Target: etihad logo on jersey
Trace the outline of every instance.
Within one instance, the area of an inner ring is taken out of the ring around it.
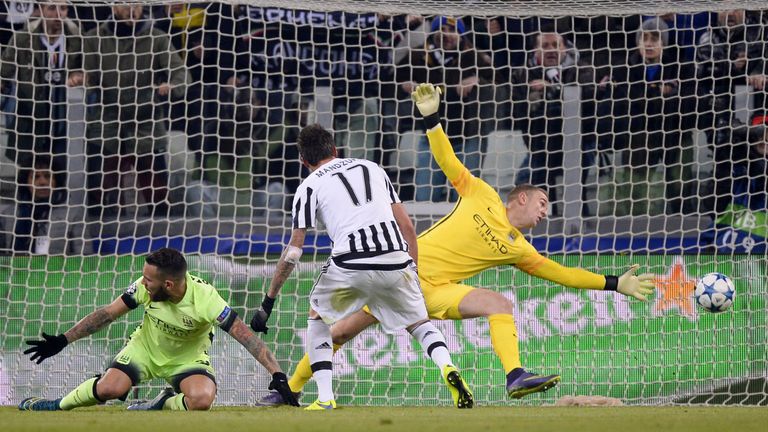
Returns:
[[[190,335],[191,331],[186,329],[180,328],[166,322],[150,314],[146,314],[146,315],[156,328],[164,333],[177,337],[186,337]]]
[[[479,214],[474,214],[473,219],[476,224],[475,229],[486,244],[499,253],[504,254],[508,254],[508,247],[503,243],[504,239],[497,236],[495,232],[491,228]]]
[[[353,159],[344,159],[329,165],[323,167],[315,171],[316,172],[312,173],[318,177],[321,177],[338,169],[349,165],[355,162]]]

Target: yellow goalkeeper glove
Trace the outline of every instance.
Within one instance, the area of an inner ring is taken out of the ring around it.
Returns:
[[[425,125],[428,130],[436,126],[440,123],[440,119],[438,113],[440,102],[440,96],[443,92],[440,88],[428,83],[423,83],[418,85],[411,95],[411,97],[418,110],[424,119]]]
[[[653,280],[655,275],[648,273],[642,274],[638,276],[635,274],[639,267],[639,265],[635,264],[627,271],[622,275],[618,279],[616,291],[624,295],[633,297],[644,302],[648,300],[647,296],[653,293],[655,286]]]

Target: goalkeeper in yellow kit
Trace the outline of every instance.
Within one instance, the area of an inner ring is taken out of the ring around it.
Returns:
[[[421,84],[413,91],[412,98],[424,118],[431,150],[438,164],[462,198],[451,212],[418,237],[419,261],[418,272],[430,319],[460,320],[486,316],[489,320],[492,345],[504,368],[506,375],[506,389],[510,397],[518,398],[553,387],[560,379],[559,375],[538,375],[522,369],[518,347],[518,339],[510,300],[495,291],[463,285],[462,281],[490,268],[502,265],[512,265],[529,274],[573,288],[613,291],[645,301],[654,288],[651,274],[635,275],[638,266],[633,266],[621,276],[604,276],[583,269],[565,267],[541,255],[523,236],[521,230],[535,227],[547,215],[548,197],[544,190],[531,185],[519,185],[510,192],[505,205],[493,188],[472,174],[456,157],[440,123],[438,113],[441,91],[430,84]],[[336,349],[377,321],[369,313],[361,311],[332,326],[332,337]],[[292,391],[298,393],[313,374],[306,355],[301,361],[289,382]],[[283,397],[276,391],[263,397],[258,406],[284,405]],[[250,324],[255,331],[266,331],[262,321],[265,314],[260,310]]]

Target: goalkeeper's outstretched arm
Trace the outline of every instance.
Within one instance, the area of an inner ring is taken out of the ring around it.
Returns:
[[[601,275],[580,268],[566,267],[549,259],[537,254],[515,265],[527,273],[568,287],[584,289],[616,291],[624,295],[633,297],[641,301],[647,301],[655,288],[654,279],[655,275],[648,273],[636,275],[639,265],[633,265],[622,276]]]
[[[88,336],[100,330],[121,316],[130,311],[130,309],[121,297],[115,300],[110,304],[91,313],[82,319],[66,332],[55,336],[42,333],[42,340],[27,340],[25,343],[31,347],[24,351],[24,354],[31,354],[30,360],[39,364],[46,359],[57,354],[69,344],[77,340]]]
[[[456,156],[450,143],[442,128],[439,115],[440,96],[442,92],[440,88],[428,83],[423,83],[418,85],[411,95],[412,99],[423,118],[426,129],[431,151],[437,163],[445,174],[449,181],[453,183],[457,182],[463,174],[470,173]]]
[[[251,321],[251,327],[254,331],[266,334],[268,329],[266,325],[269,318],[276,299],[282,287],[298,263],[301,256],[306,234],[306,228],[297,228],[292,231],[292,235],[288,245],[281,256],[279,260],[268,290],[261,305],[257,310]]]

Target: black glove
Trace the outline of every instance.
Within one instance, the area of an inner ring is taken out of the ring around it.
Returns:
[[[284,402],[289,405],[298,407],[300,406],[295,394],[293,393],[288,384],[288,380],[286,375],[282,372],[277,372],[272,375],[273,378],[268,388],[270,390],[274,390],[278,392],[282,397]]]
[[[275,300],[265,295],[265,297],[262,302],[261,307],[257,309],[254,316],[251,321],[250,325],[254,332],[261,332],[267,335],[268,328],[266,325],[271,313]]]
[[[66,337],[62,334],[55,336],[49,335],[44,332],[43,331],[42,336],[44,340],[27,340],[26,344],[32,346],[23,352],[25,354],[32,354],[30,360],[39,364],[46,359],[55,355],[65,348],[68,344]]]

